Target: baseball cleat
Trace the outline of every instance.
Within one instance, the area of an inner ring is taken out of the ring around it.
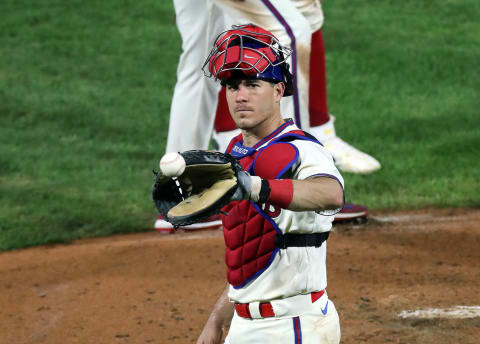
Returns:
[[[333,157],[336,165],[341,171],[362,174],[366,174],[371,173],[381,168],[380,163],[373,157],[361,151],[344,141],[336,135],[335,129],[333,124],[335,119],[330,114],[330,120],[326,123],[320,126],[310,128],[310,133],[313,135],[329,150]]]
[[[219,229],[222,225],[221,219],[220,215],[216,214],[201,222],[186,226],[179,227],[177,230],[186,231],[209,230]],[[173,225],[166,221],[161,214],[158,214],[157,218],[155,222],[154,229],[161,234],[172,234],[176,231],[173,226]]]
[[[364,206],[356,204],[346,203],[342,209],[339,213],[335,214],[334,221],[335,223],[346,221],[350,221],[354,220],[355,221],[362,222],[366,221],[368,214],[368,208]]]

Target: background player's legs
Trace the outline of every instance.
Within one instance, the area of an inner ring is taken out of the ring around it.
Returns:
[[[286,97],[282,99],[282,116],[294,118],[298,126],[304,129],[308,129],[309,124],[308,113],[308,86],[309,76],[310,42],[311,31],[309,23],[306,19],[297,9],[290,0],[266,0],[238,2],[229,0],[213,0],[224,12],[226,16],[232,24],[243,24],[252,23],[266,29],[274,34],[279,40],[282,45],[292,48],[293,50],[289,60],[290,68],[295,79],[294,86],[296,92],[294,96],[290,97]]]
[[[312,32],[309,77],[309,83],[303,89],[308,86],[309,100],[308,116],[310,131],[322,141],[328,141],[327,145],[332,151],[339,167],[352,171],[365,173],[380,167],[379,163],[374,159],[352,147],[336,137],[333,122],[333,117],[329,116],[327,101],[325,53],[321,28],[324,20],[323,14],[320,3],[314,0],[292,0],[292,3],[309,23],[311,32]],[[217,108],[213,138],[218,150],[225,151],[231,139],[240,133],[233,121],[227,107],[223,89],[219,94],[219,102]],[[341,221],[366,218],[369,210],[364,206],[356,204],[346,204],[343,210],[335,216],[335,222]],[[363,164],[359,167],[360,163],[356,163],[356,169],[350,168],[354,157]],[[365,168],[365,160],[371,163]],[[286,35],[276,32],[277,36],[284,36]]]
[[[215,36],[224,29],[222,13],[212,4],[205,0],[174,0],[177,27],[182,38],[182,50],[177,71],[177,79],[172,100],[166,152],[181,151],[193,149],[207,149],[210,137],[205,133],[210,133],[212,129],[219,85],[209,78],[205,78],[201,69],[206,55]]]
[[[291,97],[283,97],[281,107],[283,116],[293,118],[298,127],[308,130],[309,125],[308,104],[308,93],[310,49],[310,38],[311,28],[309,23],[306,19],[297,9],[292,1],[278,0],[264,0],[253,3],[249,2],[234,2],[230,0],[212,0],[224,10],[225,15],[232,24],[241,24],[252,23],[260,26],[270,31],[280,40],[281,44],[293,48],[289,63],[295,78],[295,95]],[[219,93],[219,101],[216,116],[213,138],[218,150],[224,151],[230,140],[240,132],[232,120],[226,104],[224,93]]]
[[[221,12],[214,4],[207,0],[174,0],[174,4],[176,16],[176,23],[182,39],[182,50],[177,71],[177,79],[172,100],[166,152],[174,152],[195,149],[207,149],[212,129],[219,85],[209,78],[205,78],[201,69],[205,58],[217,34],[225,29]],[[189,230],[198,229],[212,229],[221,226],[221,219],[217,216],[184,228]],[[158,215],[154,227],[159,233],[174,233],[173,226]]]
[[[355,149],[336,137],[333,123],[334,117],[329,115],[327,100],[326,67],[324,44],[321,30],[324,21],[324,17],[320,2],[317,0],[292,0],[301,13],[307,18],[311,26],[312,34],[311,43],[310,66],[309,99],[310,132],[323,142],[330,150],[335,159],[337,165],[341,170],[345,170],[345,166],[349,166],[341,158],[352,154],[345,154],[345,151],[358,153],[357,157],[363,153]],[[347,203],[340,212],[335,215],[334,222],[347,221],[362,221],[366,219],[368,215],[368,208],[362,205]],[[325,140],[329,133],[331,140]],[[341,142],[341,144],[334,145],[337,142]],[[374,161],[372,166],[376,166]]]

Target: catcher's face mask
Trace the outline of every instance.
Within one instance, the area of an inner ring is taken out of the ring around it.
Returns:
[[[284,96],[288,96],[293,94],[293,77],[286,62],[291,53],[290,49],[282,46],[274,35],[267,31],[253,24],[239,26],[233,25],[232,29],[221,33],[215,41],[213,48],[204,64],[203,69],[206,76],[215,78],[215,80],[220,79],[223,85],[230,78],[234,75],[238,76],[239,72],[250,78],[256,78],[275,83],[282,82],[286,84]],[[208,64],[208,72],[205,70]]]

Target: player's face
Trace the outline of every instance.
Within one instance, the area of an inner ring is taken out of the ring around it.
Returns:
[[[245,130],[249,130],[253,129],[272,118],[279,115],[280,107],[280,102],[284,89],[283,83],[273,84],[262,80],[254,79],[249,79],[241,80],[239,79],[227,84],[226,89],[226,94],[228,106],[233,119],[239,128]]]

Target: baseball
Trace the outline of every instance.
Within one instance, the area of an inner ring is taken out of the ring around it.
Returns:
[[[185,169],[186,163],[183,157],[179,154],[175,152],[171,152],[173,153],[168,153],[163,156],[160,161],[159,165],[161,172],[165,175],[169,177],[178,177],[183,173]]]

